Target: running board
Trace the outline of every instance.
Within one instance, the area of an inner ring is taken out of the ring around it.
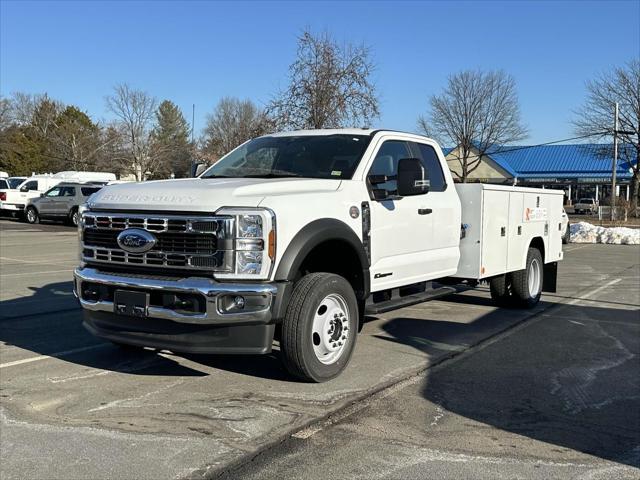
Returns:
[[[412,294],[400,297],[393,298],[389,300],[375,303],[367,303],[365,310],[365,314],[372,315],[380,314],[401,308],[421,303],[437,298],[457,292],[455,288],[447,286],[443,286],[438,288],[430,289],[421,293]]]

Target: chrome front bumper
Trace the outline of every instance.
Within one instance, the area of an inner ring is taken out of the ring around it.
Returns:
[[[172,321],[185,324],[208,325],[223,325],[266,324],[271,322],[273,317],[272,309],[281,286],[271,283],[228,283],[202,277],[192,277],[177,279],[166,279],[156,276],[118,274],[85,267],[74,269],[74,293],[83,308],[90,312],[101,312],[115,315],[113,299],[94,300],[86,298],[83,285],[101,285],[112,289],[132,290],[150,293],[159,292],[165,294],[185,294],[201,296],[205,304],[204,312],[186,312],[160,305],[148,305],[145,317]],[[223,300],[232,296],[241,296],[245,301],[246,308],[239,311],[225,311]]]

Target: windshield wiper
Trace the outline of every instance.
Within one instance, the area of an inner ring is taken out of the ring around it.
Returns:
[[[222,175],[213,174],[209,175],[200,177],[199,178],[207,179],[212,178],[238,178],[240,177]]]

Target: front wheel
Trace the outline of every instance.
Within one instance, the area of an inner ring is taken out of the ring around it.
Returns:
[[[530,308],[536,305],[540,298],[542,292],[544,267],[542,256],[539,250],[535,248],[529,248],[527,255],[526,265],[524,270],[520,270],[512,273],[512,287],[515,298],[522,307]]]
[[[280,344],[283,362],[288,371],[293,375],[305,381],[322,382],[332,379],[341,373],[348,364],[354,349],[358,327],[358,303],[352,287],[343,277],[328,273],[312,273],[303,277],[296,283],[283,320]]]
[[[25,213],[25,218],[27,222],[31,224],[35,224],[39,222],[39,216],[35,208],[33,207],[28,207]]]
[[[77,227],[79,222],[79,213],[77,208],[75,208],[70,212],[69,217],[69,221],[73,226]]]

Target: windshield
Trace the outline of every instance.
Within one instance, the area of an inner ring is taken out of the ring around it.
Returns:
[[[583,198],[579,200],[579,203],[592,203],[593,201],[593,199],[589,198]]]
[[[261,178],[296,177],[334,179],[347,179],[351,178],[371,138],[369,135],[351,135],[339,134],[337,135],[287,136],[281,137],[262,137],[250,141],[225,156],[203,174],[200,178],[230,177]]]
[[[20,184],[26,180],[26,178],[24,177],[15,177],[13,178],[8,178],[7,181],[9,185],[9,188],[14,189],[16,189]]]

